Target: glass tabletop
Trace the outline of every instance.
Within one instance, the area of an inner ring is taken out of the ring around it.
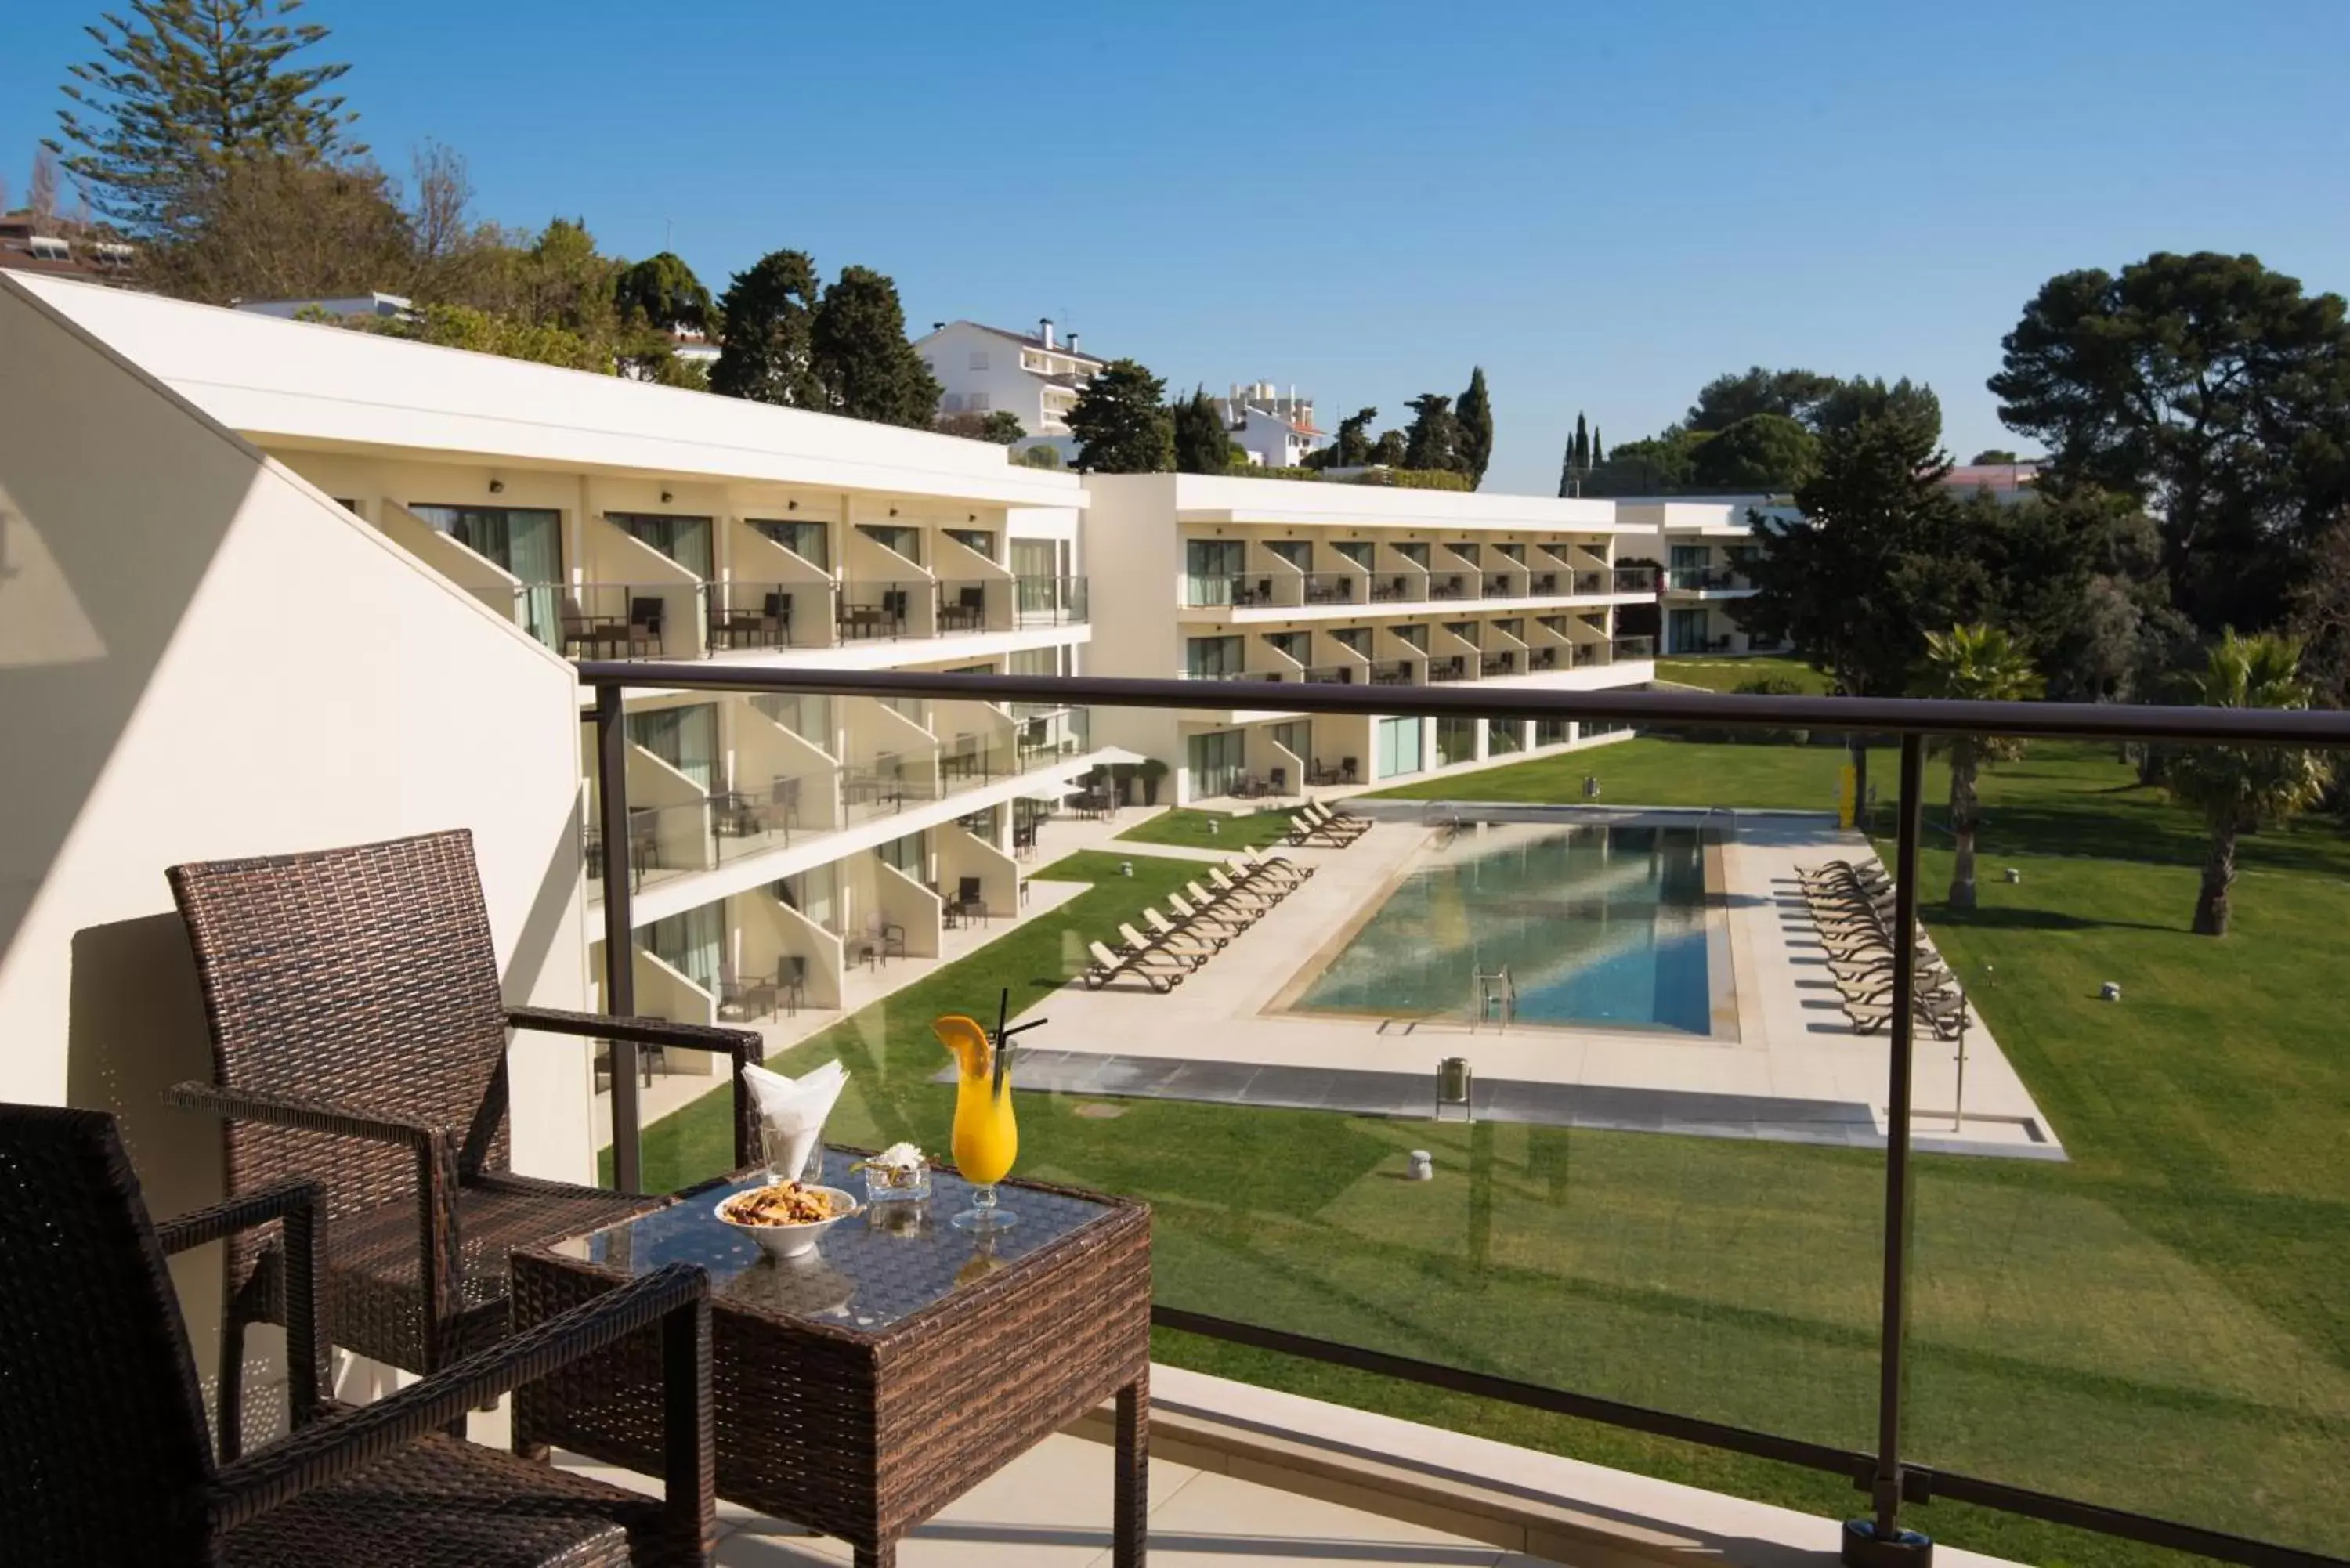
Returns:
[[[971,1206],[972,1186],[951,1172],[933,1171],[931,1195],[925,1200],[876,1204],[830,1228],[811,1253],[790,1259],[771,1258],[746,1234],[718,1219],[714,1210],[725,1198],[765,1182],[764,1173],[706,1189],[666,1209],[557,1243],[547,1251],[638,1275],[681,1261],[709,1271],[715,1300],[857,1330],[881,1331],[1113,1211],[1106,1202],[1006,1184],[998,1189],[1002,1208],[1019,1216],[1016,1225],[983,1237],[951,1226],[951,1217]],[[863,1197],[863,1177],[848,1174],[857,1154],[827,1149],[822,1182]]]

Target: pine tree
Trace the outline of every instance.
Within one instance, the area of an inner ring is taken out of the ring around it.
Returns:
[[[1405,435],[1405,466],[1414,470],[1437,470],[1456,471],[1460,469],[1460,427],[1449,396],[1426,392],[1406,402],[1415,416]]]
[[[1122,358],[1111,362],[1087,384],[1066,420],[1080,444],[1076,463],[1082,469],[1107,473],[1166,472],[1175,461],[1172,422],[1164,405],[1165,383],[1136,360]]]
[[[1202,388],[1196,386],[1193,397],[1176,406],[1171,411],[1174,465],[1177,472],[1195,473],[1222,473],[1232,469],[1236,455],[1223,420]]]
[[[930,429],[943,391],[907,337],[902,306],[892,278],[871,269],[850,265],[826,289],[811,323],[809,342],[815,375],[827,392],[827,407],[848,417],[910,428]]]
[[[663,330],[685,329],[706,334],[713,332],[716,313],[712,297],[688,264],[672,253],[664,251],[624,269],[616,282],[616,303],[624,313],[634,308],[651,327]]]
[[[817,410],[829,407],[825,389],[816,372],[811,337],[817,295],[815,265],[806,253],[783,249],[766,254],[748,271],[736,275],[718,304],[726,329],[721,354],[711,371],[711,389],[719,394]]]
[[[323,90],[348,71],[348,64],[296,65],[289,58],[324,40],[327,27],[286,22],[302,0],[130,0],[129,18],[109,14],[88,29],[101,57],[68,67],[68,107],[58,111],[60,138],[46,144],[66,156],[65,168],[102,214],[133,234],[154,241],[200,224],[206,196],[229,165],[262,156],[308,163],[350,161],[368,151],[342,136],[358,116],[344,110],[344,98]]]
[[[1481,485],[1493,452],[1494,422],[1488,386],[1482,366],[1475,366],[1468,388],[1461,394],[1455,415],[1457,429],[1456,457],[1459,469],[1468,475],[1472,489]]]

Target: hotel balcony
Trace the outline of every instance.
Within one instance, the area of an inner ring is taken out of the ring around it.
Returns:
[[[1186,620],[1238,622],[1346,618],[1370,606],[1404,614],[1430,605],[1456,606],[1465,602],[1505,604],[1514,608],[1650,596],[1654,573],[1645,568],[1522,567],[1498,557],[1482,565],[1462,559],[1422,566],[1406,560],[1375,571],[1357,566],[1343,570],[1305,572],[1276,561],[1240,574],[1185,576],[1180,608]]]
[[[1667,568],[1664,575],[1664,592],[1668,597],[1683,596],[1708,597],[1750,594],[1754,591],[1754,585],[1742,571],[1731,566],[1677,566]]]

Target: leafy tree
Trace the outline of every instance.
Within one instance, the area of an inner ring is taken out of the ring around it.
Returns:
[[[721,353],[711,372],[711,389],[719,394],[806,409],[828,409],[827,394],[815,369],[812,332],[817,297],[816,274],[812,259],[804,252],[778,249],[733,278],[718,306],[726,327]]]
[[[1865,420],[1897,415],[1923,425],[1939,441],[1942,425],[1942,414],[1939,398],[1927,384],[1911,382],[1906,376],[1889,387],[1881,378],[1856,377],[1831,387],[1812,407],[1807,423],[1819,434],[1853,428]]]
[[[1583,493],[1595,496],[1631,495],[1664,493],[1688,485],[1692,479],[1693,453],[1702,440],[1675,425],[1661,436],[1623,443],[1604,458],[1596,455],[1601,450],[1595,430],[1593,462],[1586,474]]]
[[[1751,415],[1712,436],[1696,448],[1690,462],[1691,476],[1700,484],[1731,490],[1776,493],[1792,490],[1807,479],[1817,460],[1819,441],[1793,418],[1771,413]]]
[[[833,410],[851,418],[915,429],[929,429],[937,412],[942,389],[908,338],[902,307],[893,279],[872,269],[850,265],[826,288],[811,325],[809,340],[814,369]]]
[[[718,315],[711,294],[688,265],[675,254],[666,251],[621,269],[616,283],[615,304],[624,315],[632,310],[655,328],[666,331],[682,330],[714,336]]]
[[[1482,366],[1475,366],[1468,387],[1461,395],[1455,415],[1458,427],[1458,453],[1460,469],[1469,476],[1472,489],[1480,486],[1490,463],[1494,445],[1494,421],[1488,386]]]
[[[1417,470],[1461,470],[1461,429],[1449,395],[1424,393],[1407,401],[1415,417],[1406,431],[1404,466]]]
[[[348,64],[303,64],[296,58],[328,36],[324,26],[288,22],[302,0],[130,0],[128,16],[109,13],[87,30],[99,47],[99,58],[69,67],[53,150],[66,153],[66,168],[99,212],[132,234],[151,241],[182,233],[211,206],[211,190],[230,167],[257,159],[286,159],[298,165],[346,161],[368,151],[343,138],[357,118],[328,88],[349,69]]]
[[[1006,410],[995,410],[984,414],[967,412],[943,413],[938,416],[932,427],[940,432],[965,439],[985,441],[1009,446],[1025,438],[1026,432],[1015,415]]]
[[[1408,443],[1404,432],[1389,430],[1382,432],[1372,445],[1367,457],[1370,465],[1401,469],[1407,464]]]
[[[2350,508],[2345,508],[2321,532],[2311,546],[2306,570],[2293,597],[2290,630],[2304,645],[2303,673],[2311,680],[2317,701],[2328,707],[2350,708]]]
[[[610,340],[617,336],[619,316],[613,301],[619,262],[600,253],[583,219],[556,218],[515,259],[515,298],[511,312],[528,323],[555,326],[592,340]]]
[[[2202,812],[2211,836],[2191,929],[2198,934],[2224,937],[2229,928],[2238,835],[2248,828],[2281,823],[2320,801],[2332,775],[2330,761],[2320,752],[2294,748],[2199,744],[2180,750],[2170,761],[2167,781],[2174,798]],[[2236,708],[2301,709],[2310,706],[2311,691],[2298,672],[2302,649],[2297,640],[2273,634],[2245,638],[2230,629],[2209,653],[2206,668],[2189,682],[2198,701],[2205,705]]]
[[[37,229],[47,228],[57,213],[57,153],[46,145],[36,150],[27,192],[27,208]],[[0,211],[5,211],[5,202],[0,202]]]
[[[2003,341],[2002,369],[1988,381],[2008,426],[2042,441],[2054,482],[2093,484],[2133,498],[2159,520],[2171,603],[2206,630],[2229,623],[2272,625],[2282,613],[2294,554],[2350,493],[2350,327],[2339,295],[2304,296],[2299,280],[2267,269],[2254,255],[2155,254],[2113,275],[2096,268],[2064,274],[2043,286]]]
[[[1802,369],[1773,371],[1756,365],[1742,373],[1725,373],[1706,384],[1681,422],[1691,431],[1721,431],[1753,415],[1768,413],[1808,422],[1814,406],[1839,385],[1835,378]]]
[[[2000,465],[2013,465],[2021,461],[2014,451],[2007,449],[1986,449],[1977,452],[1969,461],[1970,466]]]
[[[1306,455],[1303,466],[1315,471],[1364,466],[1371,461],[1371,440],[1367,429],[1378,417],[1378,409],[1367,407],[1340,421],[1335,440],[1331,444]]]
[[[1166,472],[1174,466],[1175,456],[1173,423],[1164,405],[1165,383],[1133,358],[1111,360],[1082,390],[1067,419],[1071,431],[1080,443],[1076,463],[1081,469],[1107,473]]]
[[[1752,514],[1750,524],[1760,548],[1745,567],[1757,593],[1732,605],[1731,615],[1746,630],[1793,643],[1814,668],[1829,675],[1839,695],[1874,696],[1900,694],[1925,649],[1923,628],[1974,621],[1989,594],[1978,551],[1963,533],[1968,513],[1940,487],[1950,465],[1922,421],[1898,416],[1864,421],[1824,439],[1817,471],[1794,494],[1804,520],[1791,526]],[[1866,754],[1855,737],[1854,765],[1866,800]]]
[[[419,322],[389,325],[376,329],[425,342],[519,359],[608,374],[616,369],[611,347],[556,325],[524,321],[461,305],[437,305],[425,307]]]
[[[346,296],[400,286],[413,268],[409,229],[381,172],[366,164],[336,167],[265,154],[228,162],[202,192],[200,221],[185,228],[183,237],[153,246],[141,258],[144,281],[160,291],[182,298],[224,305],[239,299]]]
[[[1238,451],[1228,436],[1224,420],[1202,388],[1196,387],[1192,398],[1174,406],[1170,413],[1175,471],[1192,473],[1223,473],[1232,467]]]
[[[1953,701],[2015,701],[2038,697],[2043,682],[2022,649],[2003,628],[1979,623],[1926,634],[1927,653],[1911,688],[1913,695]],[[1954,867],[1947,901],[1954,908],[1972,909],[1977,905],[1976,836],[1979,822],[1977,781],[1980,765],[1986,760],[2002,760],[2021,753],[2021,743],[2007,738],[1960,734],[1947,742],[1950,776],[1949,810],[1955,847]]]

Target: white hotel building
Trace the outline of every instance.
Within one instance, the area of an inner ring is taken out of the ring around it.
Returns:
[[[1655,677],[1650,639],[1618,635],[1617,609],[1653,600],[1654,573],[1619,564],[1639,526],[1619,522],[1613,503],[1201,475],[1090,475],[1086,533],[1096,620],[1091,668],[1096,673],[1187,677],[1203,683],[1197,710],[1099,712],[1099,737],[1170,763],[1179,802],[1387,784],[1590,742],[1607,732],[1566,721],[1308,715],[1282,708],[1280,690],[1315,681],[1398,688],[1473,685],[1482,690],[1589,690],[1645,684]]]
[[[261,552],[216,569],[203,588],[252,598],[255,631],[298,606],[321,622],[270,639],[263,659],[346,675],[333,701],[345,718],[362,717],[392,689],[424,710],[407,743],[433,751],[487,803],[515,784],[500,763],[433,732],[433,706],[485,703],[523,732],[557,725],[567,844],[537,846],[568,867],[587,962],[570,961],[593,1002],[603,866],[587,703],[568,659],[655,658],[798,668],[1073,674],[1088,639],[1076,478],[1006,463],[1002,447],[85,286],[0,283],[13,324],[47,316],[186,406],[185,417],[255,448],[275,485],[307,499],[295,527],[385,545],[322,571],[297,551]],[[713,1022],[723,1000],[835,1009],[849,977],[874,960],[933,957],[962,919],[1015,913],[1026,869],[1015,854],[1028,816],[1096,763],[1081,711],[979,701],[898,702],[632,691],[625,702],[638,1011],[685,1022]],[[170,857],[348,842],[405,830],[391,820],[300,832],[301,809],[285,809],[284,829]],[[170,527],[167,508],[109,520],[123,535],[112,575],[126,598],[146,594],[143,530]],[[444,602],[430,616],[385,609],[369,585],[421,580]],[[229,681],[213,701],[247,723],[265,685]],[[261,801],[286,791],[286,775],[255,764],[244,784]],[[99,452],[63,446],[51,454],[60,472],[100,462]],[[317,715],[286,710],[266,722],[300,733]],[[31,497],[11,507],[42,528]],[[453,612],[463,638],[437,629]]]
[[[1310,716],[1283,709],[1278,691],[1297,682],[1593,689],[1648,681],[1648,642],[1618,635],[1617,610],[1653,595],[1611,504],[1211,476],[1073,476],[1011,463],[1002,447],[56,280],[0,278],[0,337],[12,370],[0,394],[1,781],[19,805],[0,888],[29,919],[0,971],[0,1027],[28,1041],[0,1070],[0,1099],[63,1101],[78,988],[117,971],[127,1006],[187,961],[161,869],[176,862],[358,843],[457,826],[473,828],[512,994],[552,1007],[597,1005],[604,867],[588,701],[570,661],[598,656],[797,668],[1199,677],[1199,708],[1156,711],[631,691],[625,708],[637,1008],[682,1022],[857,1006],[889,982],[877,961],[954,956],[1021,911],[1035,818],[1097,764],[1159,758],[1182,802],[1416,779],[1600,739],[1567,722]],[[577,1175],[589,1158],[586,1065],[561,1042],[515,1045],[517,1147],[548,1173]],[[202,1075],[202,1022],[184,1010],[124,1026],[125,1063],[95,1070],[133,1085]],[[172,1130],[193,1169],[217,1158],[205,1137]],[[133,1123],[152,1120],[152,1094],[121,1091]]]

